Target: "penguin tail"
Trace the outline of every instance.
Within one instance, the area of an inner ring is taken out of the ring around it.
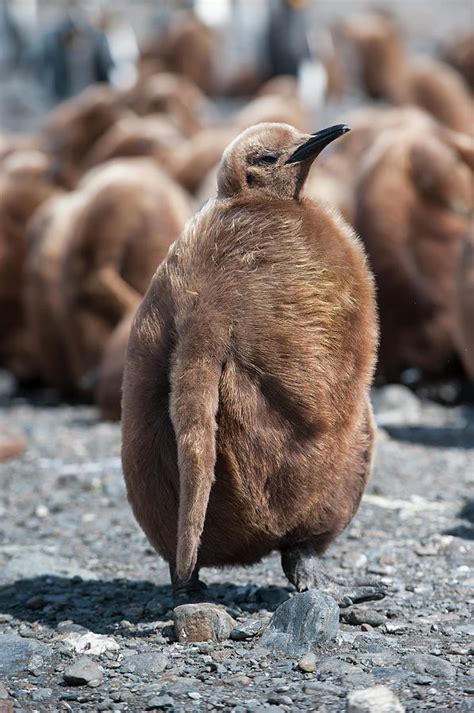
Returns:
[[[207,340],[202,333],[195,340],[190,332],[179,342],[175,353],[170,382],[170,414],[176,437],[179,477],[179,505],[176,568],[178,577],[183,581],[189,580],[196,566],[201,536],[203,531],[208,503],[213,482],[216,457],[216,418],[219,400],[219,384],[223,361],[212,349],[206,350],[213,341],[210,334]]]

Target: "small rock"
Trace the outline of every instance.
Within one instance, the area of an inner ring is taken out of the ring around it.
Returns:
[[[160,653],[140,653],[134,655],[128,656],[123,659],[121,666],[121,670],[126,673],[136,674],[140,676],[156,675],[163,672],[166,668],[168,664],[168,657]]]
[[[296,595],[278,607],[261,639],[261,645],[270,650],[283,652],[290,656],[300,656],[308,652],[313,646],[335,638],[337,634],[339,625],[339,608],[337,602],[326,593],[311,590]]]
[[[200,700],[202,695],[195,691],[188,692],[188,697],[194,700]]]
[[[298,667],[301,671],[306,672],[314,672],[317,667],[317,660],[315,654],[311,652],[307,652],[298,662]]]
[[[120,649],[120,647],[113,637],[97,634],[90,632],[84,633],[71,632],[64,640],[64,642],[71,645],[75,652],[80,653],[86,653],[94,655],[100,655],[108,651],[116,651]]]
[[[168,695],[162,695],[150,698],[147,703],[146,710],[169,710],[173,709],[175,705],[174,701],[172,697]]]
[[[65,669],[63,676],[65,682],[69,685],[77,686],[86,685],[93,687],[100,685],[102,678],[102,672],[99,666],[85,655],[79,659],[73,664]]]
[[[246,640],[251,638],[261,633],[263,629],[263,622],[257,619],[252,619],[247,621],[242,624],[238,624],[230,633],[230,638],[237,641]]]
[[[4,634],[0,636],[0,678],[7,678],[11,676],[27,670],[32,657],[36,655],[45,658],[50,658],[52,655],[52,651],[49,646],[41,642],[30,639],[26,639],[20,636]]]
[[[363,553],[355,551],[344,554],[341,563],[341,567],[348,569],[361,569],[367,565],[367,556]]]
[[[0,685],[0,701],[6,700],[9,698],[9,694],[6,688],[1,684]]]
[[[33,701],[37,702],[41,702],[49,699],[52,695],[52,689],[48,688],[42,688],[35,690],[31,693],[31,697]]]
[[[444,678],[453,678],[456,674],[456,669],[451,663],[439,657],[429,654],[409,654],[401,661],[404,668],[419,674],[425,674],[429,676]]]
[[[236,627],[237,623],[223,608],[212,604],[184,604],[175,608],[173,613],[175,633],[176,637],[179,642],[197,642],[211,640],[218,641],[222,641],[229,638],[231,631]]]
[[[343,621],[348,624],[355,625],[368,624],[376,627],[385,623],[386,619],[384,615],[377,611],[360,607],[354,607],[349,611],[344,613],[342,616]]]
[[[369,688],[353,691],[348,694],[346,713],[404,713],[404,708],[393,692],[385,686],[378,685]]]

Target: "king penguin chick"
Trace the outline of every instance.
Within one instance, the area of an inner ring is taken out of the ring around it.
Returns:
[[[455,294],[455,330],[458,352],[465,368],[467,376],[474,382],[474,222],[472,220],[466,235],[456,275]]]
[[[227,147],[219,170],[217,199],[209,201],[187,226],[156,273],[135,318],[127,352],[122,398],[123,466],[130,501],[136,517],[156,550],[169,562],[175,596],[179,600],[199,590],[198,570],[201,566],[250,565],[276,549],[280,551],[286,576],[300,591],[318,585],[319,556],[354,517],[370,471],[374,429],[368,394],[374,368],[377,339],[377,324],[373,282],[362,247],[350,228],[336,215],[300,195],[312,162],[322,149],[349,129],[341,124],[308,136],[285,124],[261,124],[246,130]]]

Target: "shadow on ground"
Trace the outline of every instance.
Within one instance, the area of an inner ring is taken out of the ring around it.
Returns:
[[[474,428],[464,429],[457,427],[414,426],[404,426],[386,425],[384,428],[392,438],[400,441],[427,446],[449,448],[474,449]]]
[[[122,579],[104,580],[83,580],[78,577],[70,578],[44,575],[32,578],[19,580],[0,588],[0,614],[9,614],[20,620],[55,626],[63,621],[71,621],[99,634],[112,633],[123,619],[133,624],[169,620],[173,609],[171,585],[155,585],[148,581],[133,581]],[[241,587],[228,583],[210,585],[206,591],[206,600],[222,604],[230,608],[237,607],[252,610],[262,609],[273,610],[289,595],[289,590],[273,586],[259,588],[253,586]]]

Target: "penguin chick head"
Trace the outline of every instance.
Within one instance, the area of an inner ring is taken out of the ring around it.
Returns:
[[[310,135],[302,133],[290,125],[275,123],[261,123],[246,129],[228,146],[223,155],[218,174],[218,198],[227,198],[241,196],[270,199],[299,199],[301,190],[313,161],[328,144],[351,129],[344,125],[333,126]]]

